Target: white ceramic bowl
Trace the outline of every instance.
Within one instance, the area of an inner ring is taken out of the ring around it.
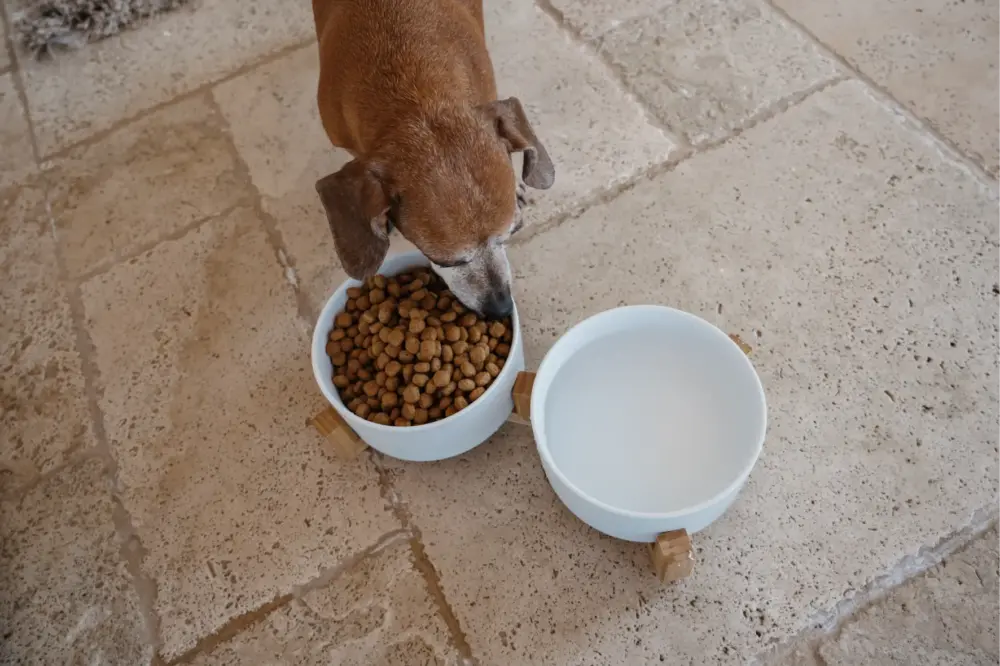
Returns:
[[[761,451],[766,428],[766,405],[762,385],[749,359],[725,333],[694,315],[661,306],[633,306],[603,312],[577,325],[555,343],[539,368],[531,398],[532,427],[543,468],[556,494],[577,517],[603,533],[630,541],[651,542],[662,532],[683,528],[694,534],[724,513],[744,484]]]
[[[332,381],[333,368],[326,351],[326,343],[336,315],[344,309],[347,300],[346,289],[362,284],[355,280],[349,280],[340,286],[327,302],[316,323],[312,341],[312,363],[314,375],[325,397],[354,431],[372,448],[399,459],[411,461],[426,461],[439,460],[459,455],[481,444],[497,431],[514,410],[511,392],[518,372],[524,369],[523,345],[516,305],[512,317],[514,335],[509,356],[499,375],[480,398],[458,413],[439,421],[423,425],[404,428],[375,424],[359,417],[345,407]],[[386,258],[379,272],[386,275],[395,275],[411,268],[431,266],[429,262],[420,252],[410,252]]]

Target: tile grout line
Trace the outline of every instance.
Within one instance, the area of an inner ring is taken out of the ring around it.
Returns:
[[[566,20],[564,13],[554,6],[551,0],[533,0],[537,9],[552,20],[558,30],[567,35],[571,42],[597,60],[603,67],[625,98],[633,102],[640,111],[648,124],[657,130],[673,144],[676,152],[686,152],[692,147],[684,133],[677,133],[664,123],[646,102],[627,82],[621,67],[613,62],[602,49],[596,47]]]
[[[6,53],[9,63],[6,67],[0,68],[0,75],[14,72],[18,67],[13,38],[10,36],[12,31],[11,26],[10,15],[6,3],[0,3],[0,24],[4,29],[2,34],[0,34],[0,45]]]
[[[411,528],[415,535],[409,540],[409,545],[413,559],[414,566],[423,579],[427,590],[436,606],[439,614],[447,627],[454,647],[459,653],[465,665],[470,666],[478,663],[472,653],[471,646],[456,614],[447,600],[440,581],[440,575],[426,551],[420,530],[411,524]]]
[[[10,13],[7,7],[6,3],[0,3],[0,27],[4,28],[0,36],[0,46],[7,55],[8,65],[0,69],[0,75],[5,75],[14,71],[17,67],[18,62],[16,56],[10,18]]]
[[[67,279],[77,284],[82,284],[96,277],[102,276],[117,267],[138,258],[155,249],[161,244],[176,241],[214,220],[222,218],[241,208],[253,207],[249,197],[243,196],[235,203],[214,213],[198,218],[172,231],[145,242],[137,244],[134,249],[117,256],[98,262],[92,267],[76,276],[68,275]]]
[[[139,121],[165,108],[197,97],[211,91],[214,87],[233,80],[314,44],[315,36],[281,48],[233,70],[217,78],[201,84],[161,102],[143,109],[130,116],[118,120],[108,127],[95,132],[42,156],[45,161],[62,157],[79,148],[97,143],[121,129]]]
[[[112,502],[112,523],[119,542],[119,554],[129,574],[138,603],[147,645],[152,650],[154,666],[158,663],[156,654],[160,645],[160,622],[155,610],[157,588],[155,580],[143,571],[142,564],[146,554],[132,519],[121,498],[121,486],[118,476],[119,467],[110,447],[98,398],[99,372],[95,359],[96,349],[86,327],[86,316],[80,282],[70,279],[58,238],[55,219],[51,209],[48,186],[43,180],[45,191],[45,207],[49,224],[49,230],[54,242],[58,273],[70,310],[70,316],[81,373],[84,381],[84,394],[92,432],[95,441],[94,452],[104,461],[109,491]]]
[[[812,32],[802,23],[793,17],[784,9],[776,4],[774,0],[761,0],[770,10],[791,27],[799,32],[821,52],[847,71],[855,78],[863,83],[873,94],[889,104],[909,122],[932,139],[950,158],[962,164],[987,185],[995,186],[997,181],[988,172],[985,167],[969,156],[936,128],[931,121],[922,117],[898,100],[885,88],[859,69],[853,66],[847,59]]]
[[[3,39],[10,63],[8,71],[12,78],[23,112],[28,128],[29,140],[35,165],[35,174],[41,171],[42,160],[34,123],[30,110],[22,73],[17,58],[13,40],[10,35],[11,25],[10,16],[5,3],[0,2],[0,17],[6,29]]]
[[[291,596],[296,599],[301,599],[311,591],[325,588],[335,581],[344,573],[355,567],[369,557],[379,555],[389,548],[404,540],[408,541],[413,536],[409,529],[401,527],[385,533],[375,540],[373,544],[344,559],[335,565],[319,572],[316,576],[301,585],[293,586]]]
[[[294,295],[298,317],[307,327],[306,332],[311,334],[312,323],[314,319],[311,306],[305,293],[299,286],[292,257],[286,247],[276,220],[264,207],[264,198],[253,181],[252,174],[249,166],[240,153],[236,145],[236,140],[229,122],[216,99],[211,88],[204,92],[203,97],[212,112],[217,115],[222,125],[222,130],[226,149],[234,163],[237,176],[244,180],[250,191],[250,206],[263,227],[268,244],[275,256],[276,261],[282,269],[283,276],[291,288]]]
[[[215,648],[266,619],[273,612],[285,606],[292,601],[293,596],[290,592],[276,597],[258,607],[230,619],[217,630],[199,639],[192,648],[168,661],[161,658],[160,665],[165,666],[179,666],[189,664],[198,657],[204,654],[210,654]]]
[[[229,619],[220,627],[206,636],[199,638],[194,646],[172,659],[161,661],[162,666],[185,666],[200,656],[210,654],[213,650],[263,621],[274,612],[303,597],[308,592],[325,587],[369,557],[379,554],[399,541],[409,537],[409,532],[401,528],[383,534],[371,545],[344,558],[340,563],[326,571],[322,571],[311,580],[300,586],[294,586],[291,592],[279,595],[267,602],[238,616]]]
[[[697,156],[714,151],[739,138],[743,133],[774,119],[815,95],[851,79],[843,74],[839,74],[776,101],[760,112],[746,119],[722,137],[704,142],[679,150],[665,160],[636,171],[632,175],[616,185],[599,190],[595,194],[580,201],[570,210],[550,217],[533,225],[521,233],[510,243],[514,247],[525,245],[533,239],[561,226],[566,222],[576,219],[593,207],[610,203],[640,184],[669,172]]]
[[[809,622],[810,627],[783,641],[775,647],[754,656],[749,663],[755,666],[762,666],[800,646],[804,645],[813,651],[823,640],[835,638],[848,622],[859,613],[883,600],[895,589],[922,576],[951,556],[963,550],[995,526],[1000,515],[995,505],[990,504],[973,512],[965,525],[948,533],[934,545],[922,547],[914,555],[906,555],[894,564],[885,574],[875,577],[861,588],[845,596],[831,607],[816,613]]]
[[[628,85],[620,67],[611,61],[603,50],[590,42],[581,32],[570,25],[561,11],[553,5],[551,0],[534,0],[536,7],[550,18],[577,46],[593,55],[610,73],[624,95],[638,106],[647,121],[674,143],[674,152],[661,161],[639,170],[616,184],[602,189],[574,205],[571,210],[556,214],[535,224],[529,234],[522,233],[511,245],[518,246],[571,220],[579,217],[591,207],[608,203],[646,180],[652,179],[672,170],[686,160],[704,152],[708,152],[738,137],[745,131],[774,118],[804,101],[813,95],[849,79],[844,73],[837,73],[819,82],[784,97],[768,105],[764,109],[744,120],[717,139],[692,144],[683,133],[678,133],[662,122],[643,97]],[[601,37],[608,33],[609,29],[601,32]]]
[[[411,533],[409,543],[414,566],[423,578],[427,591],[438,610],[439,615],[448,628],[452,643],[467,666],[475,666],[478,662],[473,655],[471,646],[456,614],[447,599],[441,584],[440,575],[427,553],[424,545],[422,532],[414,523],[398,492],[392,482],[391,473],[382,463],[382,456],[376,452],[370,451],[371,459],[376,468],[382,496],[389,504],[394,514],[403,527]]]

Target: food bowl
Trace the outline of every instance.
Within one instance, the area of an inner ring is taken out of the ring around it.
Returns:
[[[427,461],[440,460],[462,454],[484,442],[507,420],[513,410],[512,389],[517,374],[524,369],[524,352],[516,304],[512,316],[513,338],[509,355],[502,369],[481,397],[456,414],[428,424],[403,428],[373,423],[356,415],[346,407],[332,381],[333,367],[326,350],[326,343],[336,315],[345,308],[348,288],[359,286],[361,282],[351,279],[340,286],[327,302],[320,314],[314,330],[311,351],[314,376],[323,394],[339,415],[366,444],[387,455],[406,461]],[[409,252],[386,258],[379,272],[389,277],[411,269],[430,266],[430,262],[419,252]]]
[[[618,308],[598,314],[577,325],[555,343],[539,367],[531,394],[530,413],[534,437],[545,474],[560,500],[581,520],[610,537],[652,543],[661,533],[682,529],[694,534],[724,513],[743,486],[762,449],[766,427],[766,404],[762,385],[746,354],[721,330],[694,315],[666,307],[648,305]]]

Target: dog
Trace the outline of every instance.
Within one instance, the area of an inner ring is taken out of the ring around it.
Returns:
[[[468,308],[490,319],[504,318],[512,312],[511,273],[505,245],[521,225],[522,188],[512,168],[511,153],[523,152],[522,182],[535,189],[547,189],[554,183],[554,166],[516,98],[498,100],[492,64],[486,45],[482,0],[313,0],[320,64],[317,99],[322,125],[332,144],[348,151],[354,159],[316,183],[342,265],[351,277],[362,280],[376,274],[389,248],[389,232],[394,228],[423,253],[457,298]]]

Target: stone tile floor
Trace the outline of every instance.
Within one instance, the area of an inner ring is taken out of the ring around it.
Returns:
[[[657,302],[693,311],[748,340],[768,392],[771,421],[765,452],[735,507],[696,539],[699,562],[694,577],[668,588],[655,584],[640,546],[602,537],[567,515],[545,482],[528,432],[513,425],[467,456],[435,464],[405,464],[370,454],[351,464],[329,457],[304,420],[323,405],[308,368],[308,336],[319,305],[342,276],[312,184],[345,160],[325,142],[314,107],[315,53],[308,3],[273,0],[204,0],[132,32],[49,62],[34,62],[7,40],[0,52],[0,354],[0,663],[25,664],[836,664],[998,664],[998,431],[998,9],[995,2],[735,0],[495,0],[487,4],[489,39],[502,94],[522,98],[557,165],[557,186],[533,197],[528,226],[511,249],[530,364],[568,327],[593,312],[624,303]],[[24,1],[3,0],[0,29]]]

